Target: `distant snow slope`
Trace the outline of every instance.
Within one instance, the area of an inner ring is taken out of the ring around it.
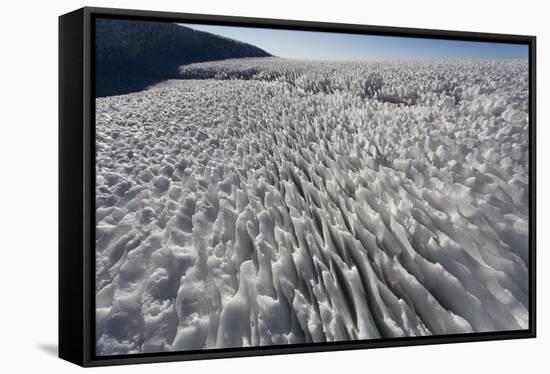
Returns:
[[[527,61],[497,61],[362,63],[328,63],[270,59],[246,59],[191,65],[181,70],[184,79],[165,82],[143,92],[97,99],[97,138],[96,323],[97,351],[100,355],[361,339],[522,329],[528,328],[528,70]]]
[[[183,64],[231,58],[254,57],[265,57],[271,55],[265,51],[249,44],[205,32],[199,31],[173,23],[103,18],[97,18],[95,30],[96,42],[95,56],[96,74],[96,96],[100,97],[140,91],[151,85],[167,79],[173,79],[178,77],[178,67]]]

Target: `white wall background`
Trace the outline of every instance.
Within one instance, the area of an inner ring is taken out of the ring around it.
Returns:
[[[550,134],[548,105],[550,32],[544,2],[527,0],[497,1],[463,0],[450,2],[421,0],[361,1],[343,0],[327,1],[271,0],[212,0],[190,1],[162,0],[125,0],[79,1],[58,0],[54,1],[8,1],[3,3],[0,24],[0,94],[1,100],[0,119],[0,372],[48,372],[65,373],[79,370],[76,366],[56,358],[57,330],[57,21],[59,15],[85,5],[227,15],[320,21],[534,35],[538,37],[538,252],[538,338],[529,340],[472,343],[234,359],[141,365],[95,369],[94,373],[142,373],[154,370],[165,373],[186,372],[205,373],[219,371],[230,373],[259,372],[263,374],[285,372],[329,373],[347,371],[405,373],[466,373],[470,372],[513,373],[532,370],[542,373],[550,351],[550,315],[548,295],[550,272],[544,272],[550,262],[545,246],[548,239],[550,171],[546,168],[550,162]]]

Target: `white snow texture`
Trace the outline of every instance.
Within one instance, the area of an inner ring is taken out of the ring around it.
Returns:
[[[181,68],[182,79],[163,82],[140,92],[96,99],[96,221],[96,354],[108,355],[302,343],[527,329],[528,321],[528,62],[521,60],[373,62],[317,62],[264,57],[193,64]]]

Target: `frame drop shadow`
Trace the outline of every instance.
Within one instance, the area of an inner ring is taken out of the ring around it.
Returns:
[[[38,343],[37,348],[51,356],[58,357],[58,345],[56,344],[51,343],[47,343],[45,344],[39,344]]]

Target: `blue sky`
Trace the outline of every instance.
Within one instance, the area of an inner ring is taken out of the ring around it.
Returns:
[[[242,41],[259,47],[276,56],[290,58],[333,60],[384,59],[469,59],[492,58],[528,58],[528,45],[461,41],[396,37],[302,31],[255,28],[185,24],[185,26]]]

